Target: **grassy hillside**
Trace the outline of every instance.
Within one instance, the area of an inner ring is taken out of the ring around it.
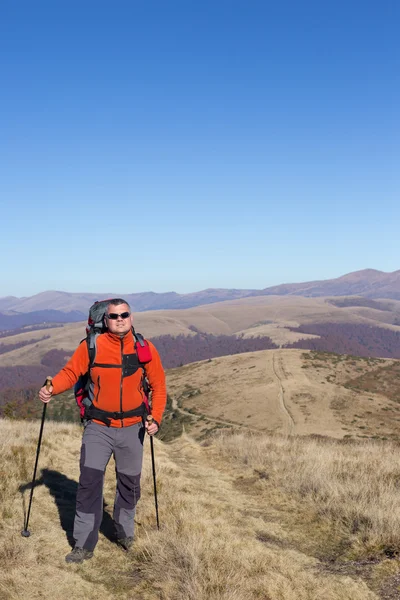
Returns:
[[[307,435],[322,435],[334,438],[400,440],[400,361],[359,357],[301,350],[277,349],[221,357],[198,362],[167,370],[168,403],[160,435],[165,440],[169,441],[185,431],[198,440],[206,439],[219,428],[237,431],[246,428],[256,432]],[[10,418],[41,418],[42,405],[37,398],[37,388],[33,387],[15,396],[13,391],[0,393],[2,414]],[[68,391],[53,399],[48,406],[48,419],[79,422],[79,413],[72,391]]]
[[[294,343],[299,340],[312,340],[320,334],[300,331],[298,327],[318,324],[320,328],[325,324],[350,324],[364,327],[363,336],[367,335],[369,327],[374,326],[390,332],[400,332],[400,302],[392,300],[383,300],[370,306],[365,306],[365,299],[350,298],[338,299],[322,298],[265,296],[217,303],[184,310],[174,310],[152,311],[135,314],[135,328],[151,339],[166,335],[176,336],[180,335],[194,336],[196,331],[216,335],[236,335],[246,337],[270,337],[273,343],[279,346]],[[43,331],[27,331],[14,336],[2,338],[2,345],[9,346],[9,351],[0,354],[0,367],[9,367],[19,365],[39,365],[44,356],[51,350],[56,349],[73,350],[85,334],[85,324],[81,322]],[[12,349],[12,345],[28,342],[29,345]],[[41,340],[44,335],[50,337]]]
[[[213,437],[202,445],[185,435],[171,444],[155,443],[161,530],[156,530],[148,443],[146,439],[143,491],[136,517],[136,542],[131,553],[124,553],[113,543],[111,520],[115,472],[110,464],[106,475],[104,518],[99,542],[93,559],[81,565],[67,565],[63,558],[69,550],[78,474],[80,431],[79,426],[46,422],[30,523],[31,538],[20,536],[28,501],[38,433],[38,423],[0,421],[1,437],[0,468],[2,472],[0,538],[0,597],[4,600],[89,599],[158,600],[370,600],[398,598],[400,532],[398,479],[399,447],[388,442],[339,442],[278,437],[248,433]]]
[[[197,438],[205,437],[210,429],[223,426],[234,428],[246,426],[255,430],[276,433],[308,435],[325,435],[337,438],[353,438],[400,439],[400,361],[369,358],[296,350],[280,349],[223,357],[184,366],[167,372],[168,390],[177,407],[192,417],[192,424],[187,424],[187,430]]]

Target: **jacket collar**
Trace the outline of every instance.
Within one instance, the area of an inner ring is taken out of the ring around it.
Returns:
[[[125,343],[126,342],[133,339],[133,335],[131,330],[130,330],[122,337],[119,336],[108,331],[105,334],[107,337],[111,342],[120,344],[122,339]]]

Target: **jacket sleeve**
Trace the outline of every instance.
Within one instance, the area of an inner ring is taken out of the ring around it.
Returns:
[[[53,395],[59,394],[73,387],[78,380],[80,376],[85,374],[88,370],[89,366],[89,358],[86,340],[83,340],[67,363],[54,377],[52,381],[53,389]]]
[[[145,368],[150,387],[152,391],[152,415],[156,422],[160,425],[165,408],[167,399],[166,380],[164,371],[159,354],[154,345],[150,342],[148,342],[151,350],[152,360],[148,363],[147,363]]]

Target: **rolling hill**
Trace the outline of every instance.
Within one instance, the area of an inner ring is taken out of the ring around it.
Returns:
[[[355,354],[370,359],[359,362],[354,358],[346,363],[348,382],[352,360],[360,370],[370,364],[374,366],[378,357],[400,358],[400,328],[396,323],[400,316],[400,302],[393,300],[372,301],[357,297],[306,298],[293,296],[279,297],[268,296],[233,300],[184,310],[150,311],[135,314],[135,328],[155,342],[167,369],[190,363],[186,368],[190,374],[185,385],[201,390],[198,400],[210,402],[214,412],[207,414],[207,405],[202,408],[202,414],[223,421],[245,422],[271,432],[295,431],[300,434],[324,434],[336,437],[363,435],[384,437],[397,435],[397,421],[388,418],[396,415],[393,398],[382,400],[374,396],[377,392],[354,395],[354,390],[345,388],[340,375],[334,385],[335,372],[327,369],[328,362],[322,361],[318,369],[306,370],[310,364],[301,359],[307,348],[311,352],[334,351],[344,356]],[[19,407],[30,400],[47,375],[54,375],[64,364],[84,335],[86,323],[75,323],[42,330],[29,330],[0,339],[0,404],[10,415],[21,414]],[[240,413],[240,402],[236,403],[237,397],[248,399],[250,409]],[[287,397],[291,405],[286,412],[281,410]],[[337,410],[338,397],[345,403],[343,409]],[[372,425],[360,424],[357,415]],[[248,359],[259,356],[255,363],[248,364]],[[260,406],[268,420],[259,415]],[[172,390],[176,384],[169,375]],[[314,375],[322,372],[321,381]],[[195,406],[188,404],[187,409],[195,410]],[[304,348],[291,350],[290,345]],[[196,380],[197,373],[201,373],[200,382]],[[229,405],[227,411],[222,410],[225,403]],[[215,381],[222,387],[218,392]],[[285,379],[284,373],[293,374]],[[184,393],[178,390],[178,397]]]
[[[318,435],[341,439],[346,438],[360,439],[364,438],[400,440],[400,360],[375,359],[300,350],[277,349],[217,358],[167,370],[168,389],[176,410],[189,418],[184,427],[194,437],[204,439],[213,428],[244,429],[289,435]]]
[[[307,297],[336,296],[344,296],[357,295],[369,298],[389,298],[400,300],[400,270],[388,273],[372,269],[367,269],[351,273],[329,280],[312,281],[303,283],[285,284],[269,287],[256,294],[259,295],[299,295]]]
[[[220,302],[189,309],[154,311],[136,313],[134,320],[135,328],[151,340],[163,336],[194,336],[199,333],[214,335],[240,336],[244,338],[269,337],[276,346],[286,346],[301,340],[312,340],[320,338],[320,333],[299,331],[299,327],[324,326],[335,324],[345,326],[344,336],[347,326],[358,326],[358,336],[363,335],[367,339],[371,332],[376,330],[394,336],[394,345],[400,332],[400,301],[390,300],[383,300],[371,306],[370,302],[358,297],[308,298],[293,296],[261,296]],[[3,351],[0,355],[0,367],[23,365],[40,365],[43,358],[50,350],[57,349],[72,351],[85,334],[85,322],[68,324],[45,331],[46,339],[42,330],[29,330],[2,338]],[[13,348],[15,344],[27,342],[31,343],[20,348]]]
[[[390,273],[369,269],[365,269],[333,279],[300,283],[281,284],[276,286],[271,286],[260,290],[242,289],[218,289],[213,288],[187,294],[178,294],[174,292],[162,293],[147,292],[139,293],[104,292],[100,293],[71,293],[59,291],[45,291],[30,297],[19,298],[12,296],[0,298],[0,314],[10,310],[19,313],[31,313],[35,311],[57,310],[66,312],[75,311],[86,313],[93,302],[100,299],[121,296],[127,300],[136,312],[165,309],[181,309],[248,297],[261,296],[281,296],[292,295],[308,297],[345,296],[361,296],[366,298],[377,299],[384,298],[400,300],[400,270]]]

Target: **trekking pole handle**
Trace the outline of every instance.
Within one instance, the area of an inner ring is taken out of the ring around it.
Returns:
[[[154,420],[152,415],[148,415],[146,419],[149,425],[151,425],[152,424]]]
[[[47,376],[45,385],[47,390],[49,391],[50,387],[52,386],[52,378],[51,376]]]

